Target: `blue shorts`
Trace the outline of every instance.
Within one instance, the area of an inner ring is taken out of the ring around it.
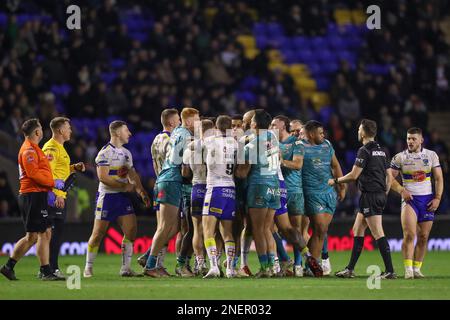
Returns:
[[[285,214],[288,212],[287,201],[287,190],[284,181],[280,181],[280,208],[275,211],[275,217],[278,216]]]
[[[97,193],[96,198],[96,202],[95,219],[99,220],[103,220],[107,221],[112,222],[116,221],[118,217],[136,213],[135,212],[130,199],[127,193],[121,193]]]
[[[288,214],[291,216],[304,215],[305,211],[304,198],[304,196],[302,192],[288,192],[287,197],[287,206]]]
[[[428,208],[428,203],[434,199],[434,194],[429,194],[431,195],[413,195],[413,199],[412,200],[407,202],[413,209],[415,211],[417,218],[417,222],[419,223],[429,221],[434,221],[434,212],[428,211],[427,206]],[[402,202],[402,207],[407,204],[403,200]]]
[[[171,182],[161,182],[157,183],[157,187],[158,193],[157,192],[156,202],[159,204],[169,204],[174,206],[179,207],[182,200],[182,186],[181,182],[169,181]]]
[[[213,216],[220,220],[234,220],[236,210],[235,187],[214,187],[212,188],[208,188],[206,192],[205,197],[203,209],[203,216]]]
[[[204,202],[206,193],[206,184],[197,184],[193,186],[191,196],[191,213],[193,216],[197,216],[202,215]]]
[[[326,213],[333,215],[336,209],[337,203],[337,195],[334,190],[328,193],[308,194],[304,194],[305,200],[305,213],[309,216],[317,214]]]

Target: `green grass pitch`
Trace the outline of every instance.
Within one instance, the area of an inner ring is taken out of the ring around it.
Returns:
[[[404,271],[400,252],[392,254],[399,280],[381,280],[381,289],[367,289],[367,280],[369,276],[366,272],[368,266],[374,264],[382,266],[382,261],[377,250],[373,252],[363,252],[356,270],[358,277],[354,279],[340,279],[333,276],[320,278],[220,279],[203,279],[199,278],[183,279],[176,277],[162,279],[142,278],[120,278],[118,274],[121,258],[117,256],[99,255],[94,265],[94,277],[89,279],[81,279],[81,290],[68,290],[65,282],[44,282],[37,279],[38,263],[36,257],[26,257],[18,263],[15,270],[19,281],[11,282],[0,275],[0,300],[13,299],[164,299],[172,300],[215,299],[254,299],[258,300],[271,299],[436,299],[450,299],[450,252],[431,252],[427,254],[422,270],[427,279],[408,280],[402,279]],[[333,271],[344,268],[348,260],[350,252],[330,252]],[[65,272],[69,265],[78,265],[83,270],[85,256],[73,256],[60,258],[60,265]],[[173,273],[175,264],[175,255],[167,255],[166,262],[169,272]],[[252,253],[250,261],[252,271],[257,271],[257,256]],[[134,256],[133,265],[136,271],[140,270]],[[7,257],[0,257],[0,264],[5,263]]]

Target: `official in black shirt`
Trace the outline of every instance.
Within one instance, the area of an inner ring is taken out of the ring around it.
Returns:
[[[384,233],[382,225],[382,213],[386,204],[387,196],[391,184],[392,178],[386,154],[375,140],[377,132],[377,127],[376,122],[366,119],[361,121],[358,132],[358,139],[363,145],[358,151],[357,157],[351,172],[340,178],[330,179],[328,183],[332,186],[341,183],[346,183],[357,180],[359,188],[361,192],[360,205],[360,209],[356,217],[353,228],[354,236],[354,243],[351,258],[347,267],[343,270],[336,273],[336,276],[344,278],[351,278],[355,277],[354,269],[363,248],[365,231],[368,226],[377,243],[385,265],[385,272],[380,276],[384,279],[395,279],[396,276],[393,268],[389,245]]]

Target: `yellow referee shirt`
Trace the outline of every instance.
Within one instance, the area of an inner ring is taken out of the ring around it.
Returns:
[[[49,161],[52,172],[53,178],[56,179],[66,180],[67,178],[73,170],[73,166],[70,165],[70,158],[63,145],[56,141],[56,140],[52,138],[45,143],[42,149]],[[61,197],[66,198],[66,192],[60,191],[62,190],[53,189],[53,191],[56,195]]]

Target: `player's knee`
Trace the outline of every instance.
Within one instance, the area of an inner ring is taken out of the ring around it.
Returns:
[[[426,244],[428,239],[428,235],[426,234],[418,234],[417,237],[417,243],[422,244]]]
[[[409,231],[405,231],[404,234],[404,241],[409,242],[413,242],[415,238],[415,236],[416,236],[414,232]]]

